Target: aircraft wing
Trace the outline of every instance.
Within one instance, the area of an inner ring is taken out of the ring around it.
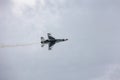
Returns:
[[[46,34],[48,35],[48,39],[54,39],[56,38],[52,37],[50,33]]]
[[[56,43],[54,42],[50,42],[48,45],[48,49],[51,50],[53,45]]]

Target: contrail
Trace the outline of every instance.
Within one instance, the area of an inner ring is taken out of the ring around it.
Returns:
[[[8,45],[0,45],[0,48],[4,48],[15,47],[26,46],[30,46],[40,44],[39,42],[33,42],[33,43],[21,44]]]

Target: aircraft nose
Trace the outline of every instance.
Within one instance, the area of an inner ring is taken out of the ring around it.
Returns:
[[[65,39],[66,42],[68,39]]]
[[[67,41],[69,39],[64,39],[64,41]]]

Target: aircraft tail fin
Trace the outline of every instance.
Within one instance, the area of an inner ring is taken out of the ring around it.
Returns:
[[[41,42],[45,41],[44,37],[41,37]]]
[[[44,47],[44,41],[45,41],[44,37],[41,37],[41,47]]]

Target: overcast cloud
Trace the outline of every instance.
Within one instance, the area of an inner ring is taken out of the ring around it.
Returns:
[[[0,80],[120,80],[120,51],[120,35],[119,37],[120,31],[120,22],[119,24],[120,18],[120,0],[0,0],[0,46],[3,45],[29,44],[33,44],[29,46],[22,46],[12,47],[0,48]],[[70,39],[66,42],[57,44],[54,46],[52,51],[48,51],[47,45],[42,49],[40,43],[40,37],[43,36],[47,37],[46,33],[50,32],[54,37],[59,38],[66,38]],[[34,43],[39,43],[35,45]]]

